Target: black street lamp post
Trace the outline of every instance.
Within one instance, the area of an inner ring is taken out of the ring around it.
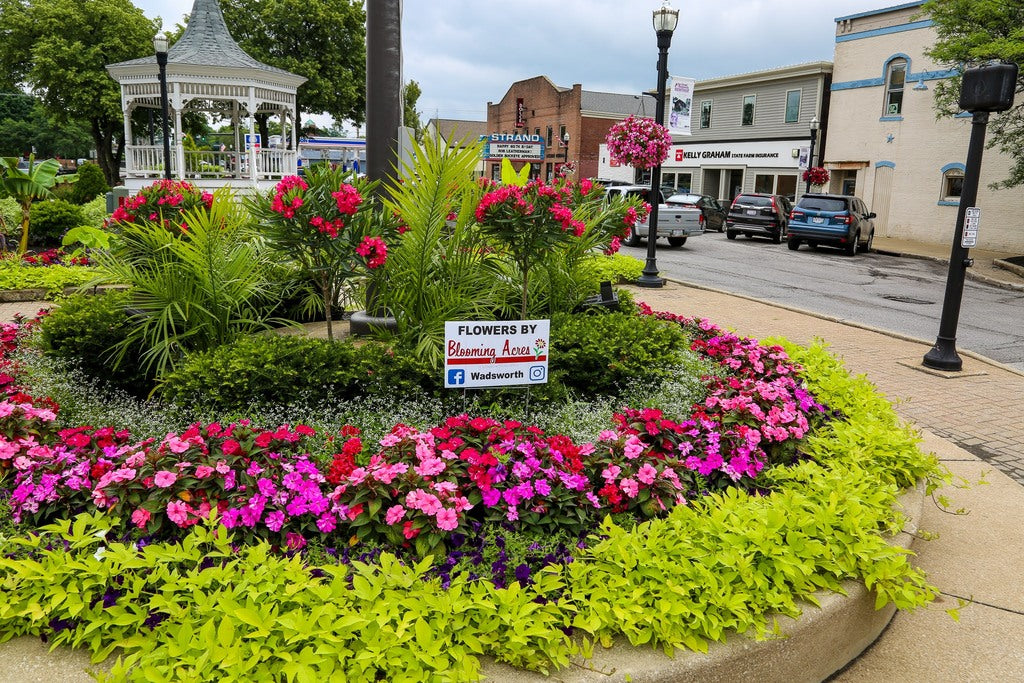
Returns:
[[[962,361],[955,347],[957,328],[962,299],[966,270],[973,262],[968,256],[970,247],[975,245],[981,210],[975,207],[989,113],[1005,111],[1012,107],[1019,68],[1014,64],[994,64],[966,70],[963,74],[959,103],[960,110],[972,112],[972,125],[962,188],[948,270],[947,281],[937,339],[932,349],[924,355],[922,365],[934,369],[948,371],[961,371]],[[965,230],[965,225],[969,221],[969,235]]]
[[[807,171],[814,167],[814,154],[815,144],[819,129],[820,123],[816,116],[814,116],[809,123],[810,127],[810,144],[808,158],[808,166]],[[805,193],[809,193],[811,189],[811,181],[809,177],[806,182]]]
[[[153,40],[159,71],[159,77],[162,117],[162,128],[164,163],[164,175],[167,180],[172,179],[169,127],[169,112],[168,93],[166,73],[166,67],[168,59],[168,39],[163,32],[156,34]]]
[[[677,25],[679,11],[671,8],[666,0],[660,9],[653,11],[653,24],[656,32],[659,55],[657,66],[658,76],[655,122],[660,125],[664,124],[665,116],[666,84],[668,77],[668,53],[673,33]],[[657,222],[660,200],[661,165],[660,163],[651,170],[651,189],[648,197],[651,209],[648,221],[647,257],[644,269],[637,281],[638,286],[655,288],[664,286],[664,280],[660,278],[656,260]]]

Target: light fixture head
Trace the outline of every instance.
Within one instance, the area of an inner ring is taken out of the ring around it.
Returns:
[[[810,130],[815,131],[819,130],[820,126],[820,122],[815,115],[810,121]]]
[[[168,44],[169,42],[167,37],[162,31],[153,38],[153,45],[156,53],[160,54],[167,53],[168,49]]]
[[[679,10],[672,9],[667,0],[665,0],[661,8],[653,11],[653,25],[656,33],[666,32],[671,33],[676,29],[678,21]]]

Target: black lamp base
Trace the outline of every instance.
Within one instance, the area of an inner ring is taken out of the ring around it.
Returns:
[[[923,365],[929,368],[946,371],[958,371],[962,370],[963,363],[955,348],[955,339],[939,337],[931,350],[924,355],[923,360]]]

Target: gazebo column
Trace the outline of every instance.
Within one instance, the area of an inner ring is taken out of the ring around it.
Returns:
[[[246,147],[246,151],[249,156],[250,162],[250,176],[255,187],[257,184],[258,175],[257,171],[258,157],[253,142],[255,138],[255,114],[257,110],[257,106],[255,96],[255,88],[251,85],[248,89],[249,94],[248,103],[248,121],[249,139],[250,143]]]
[[[174,85],[174,95],[170,104],[173,111],[174,119],[174,142],[175,154],[177,166],[177,172],[176,177],[180,180],[184,179],[185,162],[184,155],[184,149],[182,132],[182,115],[183,103],[181,95],[181,84],[177,82]]]
[[[238,102],[239,101],[232,99],[232,115],[231,120],[234,139],[235,161],[232,173],[232,177],[237,179],[241,177],[241,159],[242,150],[240,134],[240,128],[239,124],[240,120]]]
[[[132,150],[134,146],[134,140],[131,127],[131,119],[133,111],[135,107],[134,103],[127,103],[122,99],[122,109],[124,116],[124,129],[125,161],[126,173],[130,175],[135,170],[134,165],[134,156]]]

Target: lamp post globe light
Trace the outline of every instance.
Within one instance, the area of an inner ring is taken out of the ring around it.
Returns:
[[[679,11],[671,8],[666,0],[660,8],[653,11],[653,24],[656,34],[659,53],[657,68],[658,73],[657,94],[657,101],[655,113],[655,122],[660,125],[664,125],[665,116],[666,84],[668,77],[668,53],[673,33],[677,26]],[[651,169],[651,189],[648,197],[651,209],[648,221],[647,257],[643,272],[637,281],[637,285],[645,287],[662,287],[665,281],[659,277],[656,261],[656,249],[658,208],[660,201],[661,163]]]
[[[819,119],[815,116],[809,121],[810,131],[810,143],[808,159],[808,171],[814,167],[814,150],[820,124]],[[805,189],[805,193],[809,193],[811,189],[811,183],[810,178],[808,178]]]
[[[565,172],[564,167],[568,164],[569,148],[570,135],[567,130],[563,135],[562,141],[564,146],[564,154],[563,169],[563,173]]]
[[[153,42],[158,65],[162,116],[162,128],[164,163],[164,177],[169,180],[172,178],[169,130],[169,111],[166,69],[168,58],[168,40],[165,34],[161,32],[154,37]]]

